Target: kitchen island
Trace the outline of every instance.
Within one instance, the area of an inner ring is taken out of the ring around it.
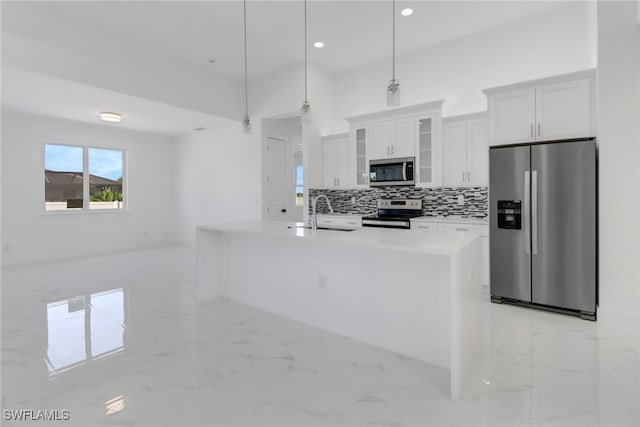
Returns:
[[[476,235],[468,233],[365,228],[353,231],[313,230],[303,227],[301,223],[271,222],[257,222],[197,227],[197,273],[198,295],[201,301],[222,297],[285,316],[323,329],[430,363],[448,371],[451,397],[457,398],[472,352],[465,348],[472,345],[476,336],[473,324],[473,306],[481,298],[480,271],[480,240]]]

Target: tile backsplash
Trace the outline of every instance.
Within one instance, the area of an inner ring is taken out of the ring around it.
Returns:
[[[488,214],[488,187],[458,187],[454,188],[446,187],[432,188],[410,187],[379,187],[365,189],[310,189],[309,194],[311,198],[315,197],[320,194],[325,194],[330,200],[334,211],[340,213],[346,213],[369,214],[376,213],[377,209],[376,204],[378,199],[423,199],[423,216],[445,216],[456,215],[472,218],[486,218]],[[317,209],[319,213],[329,212],[326,203],[321,200],[318,204]],[[462,195],[463,203],[458,205],[458,197]],[[355,197],[355,203],[351,201]]]

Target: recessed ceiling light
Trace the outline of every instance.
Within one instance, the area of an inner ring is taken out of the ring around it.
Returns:
[[[109,112],[103,112],[99,114],[100,119],[107,122],[116,122],[116,123],[121,121],[121,115],[117,113]]]
[[[198,131],[202,131],[206,129],[205,127],[197,127],[192,130]]]
[[[212,64],[218,63],[216,62],[218,61],[214,58],[208,58],[208,62]]]
[[[324,43],[321,41],[317,41],[314,43],[314,47],[318,48],[319,49],[324,47]]]
[[[402,16],[409,16],[413,13],[413,9],[409,8],[406,8],[402,10],[401,13]]]

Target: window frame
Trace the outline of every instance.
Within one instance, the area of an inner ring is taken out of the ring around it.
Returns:
[[[54,145],[66,147],[79,148],[83,149],[83,207],[79,210],[46,210],[46,182],[41,188],[44,214],[49,216],[66,215],[87,215],[128,213],[128,173],[127,150],[120,148],[75,144],[62,142],[51,140],[46,140],[42,146],[42,165],[41,170],[44,176],[46,169],[46,145]],[[118,151],[122,152],[122,187],[123,199],[121,208],[94,209],[90,209],[90,184],[89,180],[84,177],[89,175],[89,150],[92,149]]]

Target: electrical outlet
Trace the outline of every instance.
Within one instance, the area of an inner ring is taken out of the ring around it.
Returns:
[[[318,277],[318,284],[319,288],[323,289],[327,289],[327,279],[326,275],[322,274],[321,273]]]
[[[351,198],[351,204],[354,205],[356,204],[356,197],[354,196],[352,197]]]
[[[464,195],[461,194],[457,196],[457,204],[460,206],[464,205]]]

